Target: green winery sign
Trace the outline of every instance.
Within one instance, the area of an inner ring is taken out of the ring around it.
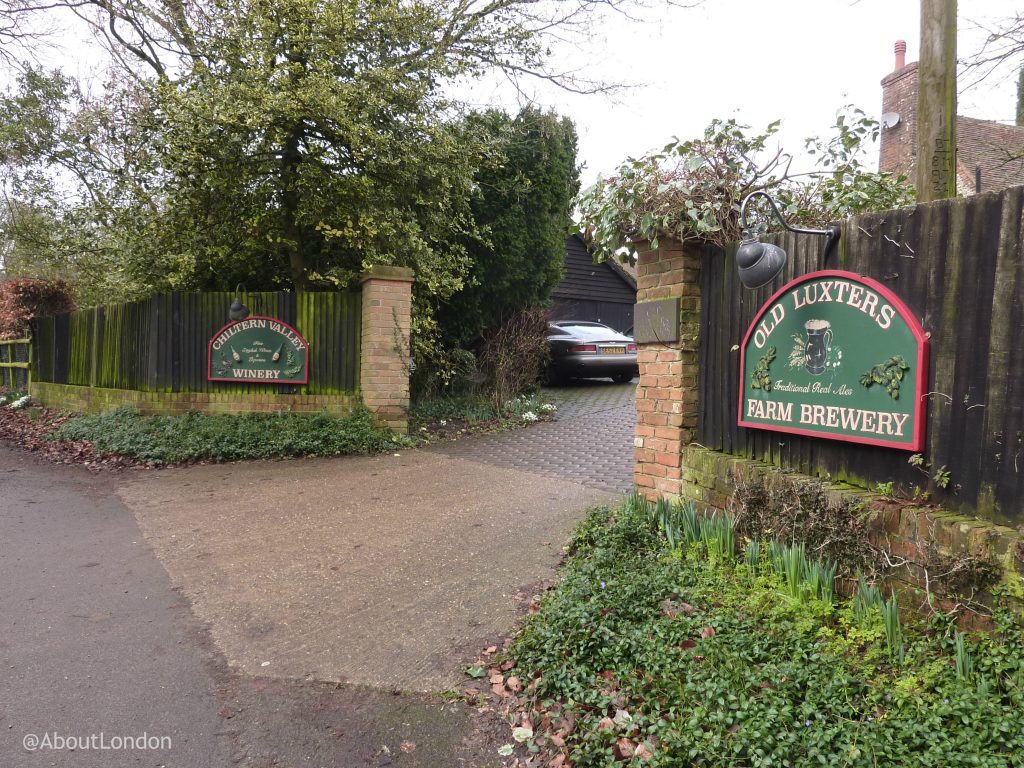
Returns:
[[[820,271],[800,277],[783,287],[762,307],[745,335],[741,351],[739,425],[743,426],[916,451],[923,447],[925,427],[925,389],[928,367],[928,340],[920,324],[898,297],[878,282],[844,271]]]
[[[226,325],[211,339],[208,349],[208,379],[212,381],[227,381],[253,383],[303,384],[308,383],[309,345],[299,332],[283,321],[267,317],[253,316]]]

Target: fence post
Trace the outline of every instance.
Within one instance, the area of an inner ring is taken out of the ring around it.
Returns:
[[[652,498],[681,495],[683,475],[682,450],[696,438],[698,413],[699,339],[701,298],[700,291],[701,249],[664,238],[656,249],[645,243],[638,243],[638,287],[635,323],[640,379],[636,397],[637,420],[634,443],[635,453],[634,482],[642,492]]]
[[[360,346],[360,388],[363,401],[379,423],[400,434],[408,432],[410,337],[413,270],[402,267],[375,266],[362,277],[361,341]]]

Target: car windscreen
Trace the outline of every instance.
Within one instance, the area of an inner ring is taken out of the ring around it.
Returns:
[[[558,327],[561,332],[577,337],[599,339],[613,338],[619,335],[618,332],[611,328],[599,325],[563,325]]]

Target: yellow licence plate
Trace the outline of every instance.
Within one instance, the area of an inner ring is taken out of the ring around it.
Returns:
[[[625,354],[626,350],[625,347],[601,347],[602,354]]]

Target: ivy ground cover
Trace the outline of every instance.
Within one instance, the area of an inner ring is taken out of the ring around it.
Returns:
[[[991,634],[968,636],[959,632],[950,617],[937,613],[920,620],[864,584],[849,602],[833,595],[828,566],[805,561],[802,547],[758,542],[739,552],[726,519],[704,526],[633,496],[619,510],[596,509],[575,533],[561,584],[546,594],[508,650],[502,667],[525,686],[513,736],[516,753],[532,764],[558,766],[1015,766],[1024,765],[1024,634],[1010,613],[997,610]]]

